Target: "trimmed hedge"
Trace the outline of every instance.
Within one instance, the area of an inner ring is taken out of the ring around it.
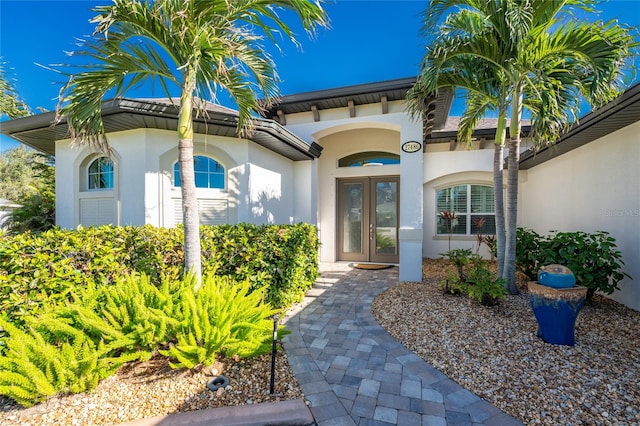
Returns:
[[[184,270],[183,231],[181,227],[169,229],[149,226],[137,227],[102,226],[69,230],[54,229],[36,235],[28,233],[12,236],[4,235],[0,237],[0,315],[14,322],[24,315],[39,312],[43,306],[53,306],[68,298],[68,294],[77,287],[92,283],[108,285],[124,275],[134,272],[145,273],[156,283],[164,277],[171,279],[181,278]],[[265,288],[265,301],[279,309],[285,308],[302,298],[307,289],[311,287],[318,274],[318,260],[317,255],[319,244],[315,227],[307,224],[269,226],[265,225],[241,224],[201,227],[203,275],[211,274],[227,276],[236,281],[250,280],[252,290]]]

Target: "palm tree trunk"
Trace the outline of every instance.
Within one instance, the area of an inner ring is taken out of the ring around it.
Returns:
[[[505,229],[504,191],[503,187],[504,157],[504,144],[506,137],[506,112],[500,112],[498,119],[494,151],[493,170],[494,193],[496,238],[497,255],[498,277],[504,277],[505,247],[506,240]]]
[[[198,202],[196,193],[193,151],[193,95],[195,87],[195,72],[186,71],[180,101],[180,109],[178,127],[179,147],[179,166],[181,183],[184,235],[184,248],[186,272],[194,275],[199,288],[201,281],[201,256]]]
[[[515,278],[516,244],[517,221],[518,175],[520,151],[520,138],[522,107],[522,97],[520,88],[516,87],[512,101],[512,109],[510,129],[510,138],[508,148],[507,198],[506,227],[505,261],[504,266],[503,275],[506,280],[506,290],[511,294],[518,294]]]
[[[503,272],[503,276],[506,280],[506,289],[511,294],[517,294],[518,292],[515,282],[516,241],[517,223],[517,207],[518,185],[518,167],[520,142],[519,137],[515,138],[511,138],[509,142],[508,153],[507,193],[507,199],[505,259]]]

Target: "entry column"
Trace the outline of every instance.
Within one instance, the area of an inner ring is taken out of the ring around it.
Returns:
[[[423,131],[421,122],[406,117],[401,124],[400,139],[400,218],[399,241],[400,264],[399,277],[400,281],[422,281],[423,213]]]

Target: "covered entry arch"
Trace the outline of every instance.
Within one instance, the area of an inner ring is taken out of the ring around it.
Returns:
[[[318,222],[320,231],[321,247],[320,258],[324,261],[349,260],[398,262],[398,225],[399,199],[394,199],[395,205],[389,206],[389,197],[381,208],[387,210],[392,209],[394,226],[381,226],[381,230],[376,234],[376,221],[375,215],[370,214],[371,202],[375,203],[375,196],[371,199],[369,195],[376,192],[371,189],[381,185],[394,190],[397,198],[400,188],[399,178],[400,170],[400,133],[399,126],[389,123],[373,122],[350,123],[322,130],[315,135],[319,144],[323,146],[323,154],[318,160]],[[354,224],[359,220],[366,219],[359,223],[361,236],[357,237],[355,228],[351,234],[347,229],[348,238],[358,238],[361,244],[358,250],[359,255],[349,255],[345,249],[344,208],[352,209]],[[370,166],[352,167],[341,164],[341,159],[350,158],[368,158],[366,153],[379,153],[388,158],[397,158],[399,161],[375,161]],[[353,189],[361,188],[364,204],[358,213],[356,205],[348,207],[339,201],[340,195],[344,196],[345,184]],[[392,237],[393,241],[384,240],[385,249],[394,253],[382,259],[375,259],[375,247],[381,247],[376,240],[377,234],[381,237]],[[373,244],[373,258],[369,254],[369,241]],[[373,238],[369,240],[369,232],[373,232]],[[384,225],[391,223],[387,221]]]

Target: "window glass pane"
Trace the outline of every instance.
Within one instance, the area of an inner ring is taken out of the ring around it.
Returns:
[[[208,177],[209,177],[208,173],[199,172],[195,172],[195,182],[196,188],[208,188]]]
[[[179,170],[179,164],[177,161],[174,165],[174,184],[176,187],[180,187],[181,185],[180,175]]]
[[[467,185],[460,185],[453,187],[447,188],[437,191],[437,208],[438,212],[446,211],[463,212],[467,212]]]
[[[88,185],[88,189],[111,189],[114,185],[114,166],[112,161],[106,157],[101,157],[94,160],[89,166],[87,175]]]
[[[209,162],[210,161],[208,158],[201,156],[195,156],[194,159],[194,171],[197,172],[208,172]]]
[[[224,168],[221,164],[217,162],[212,160],[214,167],[212,167],[210,171],[212,172],[224,174]]]
[[[339,159],[338,164],[339,167],[356,167],[380,165],[387,165],[400,164],[400,156],[396,154],[376,151],[370,151],[368,152],[362,152],[350,155]]]
[[[211,174],[209,177],[209,188],[213,188],[224,189],[224,174]]]
[[[194,156],[194,162],[195,182],[196,188],[211,188],[224,189],[225,179],[225,169],[220,163],[210,158],[203,156]],[[181,180],[179,170],[179,163],[175,162],[173,171],[174,175],[174,185],[177,187],[181,186]]]
[[[488,186],[472,185],[471,188],[471,212],[486,213],[495,211],[493,188]]]
[[[98,189],[100,188],[99,179],[99,175],[95,174],[91,175],[90,173],[89,178],[89,189]]]
[[[340,220],[342,220],[342,251],[345,253],[362,253],[363,248],[362,233],[362,211],[363,185],[360,183],[344,183],[340,191],[342,210],[342,216]]]
[[[113,163],[109,160],[105,158],[101,158],[100,161],[100,171],[104,173],[112,173],[113,171]]]
[[[471,232],[472,234],[491,235],[495,235],[495,215],[472,215]]]

